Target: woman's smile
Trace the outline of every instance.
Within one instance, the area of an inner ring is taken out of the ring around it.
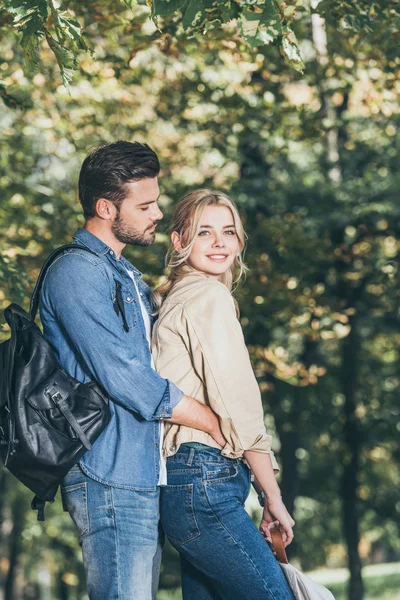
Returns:
[[[201,216],[198,233],[192,248],[190,256],[188,258],[188,263],[194,268],[210,277],[218,278],[229,269],[230,269],[237,255],[240,251],[240,242],[235,228],[233,214],[229,207],[219,205],[211,205],[204,208]]]
[[[207,258],[217,262],[222,262],[224,261],[228,258],[228,254],[214,254],[210,255],[207,255]]]

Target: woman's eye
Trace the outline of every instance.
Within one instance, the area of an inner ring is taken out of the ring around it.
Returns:
[[[201,231],[199,232],[199,236],[202,236],[206,234],[208,234],[210,233],[206,230]]]
[[[230,235],[236,235],[236,232],[233,230],[228,230],[224,233],[226,233]]]

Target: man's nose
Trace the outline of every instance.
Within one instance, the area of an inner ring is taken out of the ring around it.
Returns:
[[[157,221],[162,219],[163,218],[163,214],[161,210],[157,204],[152,215],[152,220]]]

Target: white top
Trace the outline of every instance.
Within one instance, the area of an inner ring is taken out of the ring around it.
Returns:
[[[167,484],[167,478],[166,461],[162,454],[162,450],[164,434],[164,420],[159,420],[159,453],[160,457],[159,468],[159,476],[158,485],[163,486]],[[149,345],[150,353],[151,351],[151,319],[143,302],[132,271],[127,271],[134,283],[139,300],[146,333],[146,338]],[[152,355],[151,358],[151,366],[155,371],[155,367]]]

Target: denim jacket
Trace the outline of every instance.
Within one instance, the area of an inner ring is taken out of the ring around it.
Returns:
[[[92,450],[85,453],[79,464],[87,475],[105,484],[128,489],[149,490],[157,485],[159,474],[159,420],[171,416],[172,410],[184,395],[174,384],[158,375],[151,367],[151,356],[136,288],[127,270],[132,272],[141,297],[150,315],[150,288],[141,278],[141,273],[123,257],[117,259],[115,252],[98,238],[84,229],[79,229],[74,236],[74,241],[91,249],[96,255],[80,249],[68,250],[53,262],[45,278],[41,295],[40,312],[45,337],[54,350],[60,365],[72,376],[83,383],[96,379],[110,395],[111,421],[93,445]],[[117,285],[120,285],[125,309],[126,323],[114,309]]]

